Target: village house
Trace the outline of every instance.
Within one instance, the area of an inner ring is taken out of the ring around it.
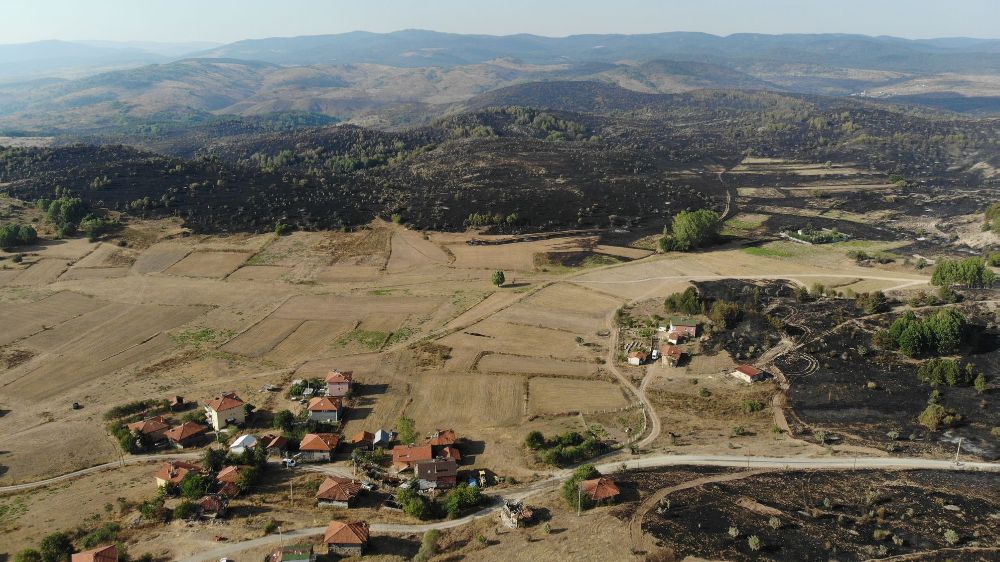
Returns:
[[[221,430],[229,425],[240,425],[244,424],[246,415],[244,409],[245,403],[233,392],[224,393],[220,396],[209,401],[204,407],[209,424],[217,431]]]
[[[668,332],[675,332],[683,337],[692,338],[697,337],[698,323],[696,320],[686,317],[671,317]]]
[[[314,552],[313,546],[309,544],[300,544],[296,545],[281,546],[273,551],[265,557],[264,562],[316,562],[317,556]]]
[[[450,459],[460,463],[462,456],[460,450],[452,445],[450,446],[441,447],[436,456],[441,458]]]
[[[680,348],[670,345],[661,346],[661,354],[664,364],[673,367],[679,366],[685,358],[685,353]]]
[[[316,494],[317,504],[320,506],[326,506],[344,508],[348,508],[353,507],[354,500],[358,497],[362,489],[362,482],[353,479],[335,476],[328,476],[320,486]]]
[[[216,493],[231,499],[236,497],[240,494],[240,490],[238,486],[233,482],[224,482]]]
[[[748,383],[758,382],[763,380],[767,377],[766,373],[750,365],[738,365],[734,370],[730,372],[730,375]]]
[[[676,345],[683,343],[687,338],[684,333],[676,331],[669,331],[666,336],[666,341],[671,344]]]
[[[128,424],[126,428],[134,434],[139,436],[148,443],[156,443],[164,439],[166,431],[170,429],[170,425],[168,421],[161,416],[154,416],[143,420]]]
[[[419,488],[423,490],[430,489],[453,488],[457,482],[458,465],[454,459],[432,459],[425,461],[421,461],[414,463],[414,474],[418,481]]]
[[[353,371],[348,371],[331,370],[328,374],[325,379],[327,386],[327,395],[341,398],[347,396],[351,390],[353,382]]]
[[[239,437],[230,445],[229,452],[236,455],[243,455],[246,451],[255,449],[258,443],[258,439],[253,435],[247,434]]]
[[[220,470],[216,478],[219,483],[223,484],[228,483],[237,484],[242,476],[246,473],[247,467],[235,465],[227,466]]]
[[[310,399],[307,407],[309,420],[313,421],[328,422],[337,422],[340,418],[340,412],[342,408],[342,398],[323,396],[325,397],[315,397]]]
[[[362,556],[367,546],[370,535],[368,522],[346,522],[331,521],[324,534],[324,542],[328,548],[328,552],[342,556]]]
[[[415,463],[433,459],[433,453],[432,446],[428,444],[426,445],[398,445],[392,449],[392,467],[397,473],[412,469]]]
[[[260,439],[268,454],[272,456],[283,457],[289,448],[288,445],[289,443],[288,439],[281,435],[265,435]]]
[[[595,503],[612,502],[620,495],[620,488],[609,478],[603,476],[595,479],[585,480],[580,483],[580,489],[583,495]]]
[[[161,487],[168,485],[179,485],[184,478],[190,473],[202,473],[203,470],[201,466],[183,461],[164,462],[154,476],[157,486]]]
[[[443,430],[438,430],[430,437],[429,442],[432,446],[443,446],[454,445],[458,439],[455,431],[451,429],[447,429]]]
[[[304,435],[299,447],[299,459],[304,462],[330,462],[337,447],[340,441],[339,435],[330,433],[317,433]]]
[[[73,554],[71,557],[71,562],[118,562],[119,557],[116,545],[107,545]]]
[[[214,519],[225,517],[229,503],[229,499],[225,496],[221,494],[209,494],[199,499],[197,504],[199,516],[203,518]]]
[[[633,351],[628,354],[627,361],[629,365],[638,366],[644,364],[648,359],[648,354],[643,351]]]
[[[388,431],[383,429],[379,429],[374,433],[373,447],[380,447],[384,448],[389,446],[394,441],[396,437],[394,432]]]
[[[204,441],[207,431],[205,426],[190,421],[184,423],[165,432],[165,436],[175,448],[182,449],[197,445]]]
[[[375,434],[367,431],[360,431],[352,436],[349,441],[350,444],[356,446],[372,446],[375,438]]]

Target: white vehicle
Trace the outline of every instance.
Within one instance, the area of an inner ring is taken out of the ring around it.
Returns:
[[[651,357],[652,361],[656,361],[659,357],[659,351],[655,349],[651,351]]]
[[[282,465],[286,468],[292,468],[298,465],[294,458],[283,458],[281,462],[282,462]]]

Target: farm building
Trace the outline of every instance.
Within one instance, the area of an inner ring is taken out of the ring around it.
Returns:
[[[337,422],[342,408],[342,399],[337,397],[313,397],[308,404],[307,409],[309,413],[309,419],[312,421],[333,422]]]
[[[230,483],[237,484],[241,477],[247,470],[248,467],[235,465],[231,465],[220,470],[216,478],[219,483]]]
[[[315,434],[308,434],[303,437],[299,447],[300,454],[299,458],[304,462],[327,462],[331,461],[334,453],[340,441],[339,435],[330,433],[317,433]]]
[[[395,439],[395,433],[382,429],[377,430],[375,433],[373,442],[373,446],[378,447],[388,447]]]
[[[229,501],[226,496],[219,494],[209,494],[198,500],[198,510],[199,516],[203,518],[214,519],[224,517],[228,509]]]
[[[183,461],[164,462],[156,473],[154,477],[158,486],[177,485],[190,473],[201,473],[203,470],[201,466]]]
[[[433,459],[433,454],[432,445],[398,445],[392,449],[392,465],[396,472],[401,472],[413,468],[415,463]]]
[[[210,401],[204,406],[207,418],[211,426],[217,431],[222,429],[230,425],[242,425],[245,421],[244,402],[234,393],[228,392]]]
[[[204,426],[190,421],[184,423],[165,432],[165,437],[177,448],[182,449],[200,444],[206,438],[207,428]]]
[[[734,370],[730,372],[730,375],[748,383],[758,382],[764,380],[768,374],[750,365],[747,365],[738,365]]]
[[[239,437],[231,444],[229,449],[230,453],[237,455],[241,455],[247,451],[255,449],[258,443],[258,439],[255,436],[248,434]]]
[[[328,548],[328,552],[342,556],[359,556],[363,554],[367,546],[370,534],[367,522],[346,522],[332,521],[327,528],[324,534],[324,542]]]
[[[610,478],[604,477],[600,477],[595,479],[585,480],[580,483],[581,492],[593,502],[600,503],[605,501],[612,502],[620,495],[620,489]]]
[[[501,521],[507,526],[514,529],[522,527],[531,522],[534,518],[534,514],[532,509],[521,502],[513,500],[504,500],[504,504],[500,512]]]
[[[643,351],[633,351],[628,354],[627,361],[629,365],[639,366],[645,363],[648,359],[648,354]]]
[[[228,498],[234,498],[240,494],[240,489],[235,483],[231,482],[225,482],[219,489],[217,493]]]
[[[321,484],[316,494],[317,504],[320,506],[328,506],[344,508],[350,508],[360,493],[362,486],[361,482],[348,478],[333,476],[329,476]]]
[[[414,472],[417,479],[420,489],[430,489],[451,488],[455,486],[457,481],[458,465],[454,459],[431,459],[433,460],[422,461],[414,463]]]
[[[169,407],[171,411],[179,411],[185,409],[187,405],[184,400],[183,396],[176,395],[171,398],[169,403]]]
[[[264,562],[316,562],[317,557],[311,544],[298,544],[279,547],[273,551],[265,558]]]
[[[666,336],[666,341],[671,344],[676,345],[683,343],[687,338],[685,334],[681,332],[675,331],[669,331]]]
[[[154,416],[137,422],[131,423],[126,426],[132,433],[140,436],[152,443],[156,443],[164,439],[166,431],[170,429],[170,425],[164,417],[160,416]]]
[[[328,374],[325,379],[327,387],[327,395],[335,397],[344,397],[350,392],[353,384],[353,371],[348,371],[331,370]]]
[[[692,338],[697,337],[698,322],[692,318],[684,317],[671,317],[668,332],[676,332],[682,336]]]
[[[661,346],[661,353],[664,363],[673,367],[679,366],[684,360],[686,355],[680,348],[670,345]]]
[[[455,431],[451,429],[447,429],[443,430],[437,430],[430,438],[429,443],[434,446],[441,446],[454,445],[458,439]]]
[[[367,431],[362,431],[355,434],[350,438],[349,443],[356,446],[369,446],[373,444],[375,438],[375,434]]]
[[[454,446],[446,446],[441,448],[436,454],[437,457],[448,459],[451,459],[457,462],[461,462],[462,456],[460,450]]]
[[[118,551],[116,545],[107,545],[84,551],[71,555],[71,562],[118,562]]]
[[[288,450],[289,440],[281,435],[265,435],[261,437],[261,442],[267,451],[269,455],[282,457]]]

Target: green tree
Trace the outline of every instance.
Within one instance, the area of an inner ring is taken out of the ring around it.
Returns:
[[[173,519],[185,520],[190,518],[197,514],[198,510],[197,504],[188,500],[184,500],[175,507],[173,513]]]
[[[924,347],[925,343],[923,332],[919,324],[911,324],[901,333],[897,342],[900,350],[905,354],[911,357],[918,355]]]
[[[180,493],[184,498],[193,499],[197,499],[203,497],[208,491],[213,481],[207,475],[191,472],[184,477],[180,484]]]
[[[214,471],[220,470],[224,465],[226,458],[226,451],[222,449],[209,448],[204,451],[202,459],[202,464],[207,470]]]
[[[572,475],[563,485],[561,490],[564,500],[574,509],[589,509],[591,502],[587,496],[580,494],[579,489],[580,484],[584,481],[598,477],[600,474],[592,464],[586,464],[577,468]]]
[[[17,553],[14,558],[14,562],[43,562],[44,560],[42,554],[37,550],[32,548],[28,548]]]
[[[984,373],[979,372],[974,381],[974,387],[977,393],[981,394],[985,392],[987,388],[987,381]]]
[[[274,416],[272,421],[272,425],[274,429],[282,430],[284,432],[291,432],[294,426],[295,416],[289,410],[285,409],[277,412]]]
[[[39,544],[39,550],[41,554],[43,562],[65,562],[69,561],[73,550],[73,546],[69,537],[66,533],[58,532],[47,535],[43,538]]]
[[[932,276],[931,283],[937,286],[945,286],[958,285],[976,288],[981,287],[991,287],[996,281],[996,274],[989,268],[985,259],[981,257],[971,257],[959,261],[946,259],[942,259],[937,262]]]
[[[733,327],[742,319],[743,313],[738,304],[732,302],[721,300],[716,300],[713,304],[708,315],[712,322],[718,326],[728,329]]]
[[[397,427],[398,437],[401,443],[406,444],[413,444],[416,440],[418,436],[415,427],[415,423],[413,419],[406,417],[400,417],[397,422]]]
[[[527,435],[525,440],[525,444],[529,449],[536,450],[542,448],[545,444],[545,439],[543,434],[539,431],[532,431]]]
[[[674,219],[672,225],[672,235],[676,250],[686,251],[706,246],[716,241],[721,229],[721,221],[717,213],[710,210],[702,209],[694,211],[682,211]]]
[[[436,529],[432,529],[425,532],[422,538],[421,544],[416,555],[414,556],[413,561],[416,562],[426,562],[438,554],[437,542],[441,533]]]
[[[430,514],[430,506],[427,499],[419,494],[413,489],[417,486],[414,484],[408,489],[401,489],[397,492],[396,499],[406,514],[419,519],[424,519]]]
[[[445,501],[445,508],[449,516],[453,518],[465,510],[478,506],[482,503],[483,497],[478,486],[469,486],[463,483],[452,489],[447,495]]]
[[[665,307],[668,312],[677,312],[691,315],[700,313],[702,310],[702,302],[695,287],[688,287],[685,291],[669,295],[665,301]]]
[[[492,275],[492,282],[495,286],[499,287],[503,285],[506,281],[504,272],[501,270],[496,270]]]

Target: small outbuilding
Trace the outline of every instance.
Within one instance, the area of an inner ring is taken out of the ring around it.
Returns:
[[[230,453],[237,455],[241,455],[248,451],[255,449],[258,444],[258,439],[253,435],[247,434],[239,437],[231,444],[229,449]]]
[[[117,547],[116,545],[107,545],[76,553],[71,555],[71,562],[118,562],[119,558]]]
[[[620,489],[612,479],[603,476],[598,478],[582,481],[580,484],[581,493],[595,503],[610,502],[614,502],[621,493]]]
[[[316,494],[317,504],[320,506],[327,506],[343,508],[348,508],[352,507],[355,500],[360,494],[362,487],[362,482],[353,479],[336,476],[328,476],[321,484]]]
[[[664,364],[673,367],[679,366],[683,361],[687,355],[679,348],[671,345],[665,345],[661,347],[661,353]]]
[[[370,536],[369,526],[367,522],[349,522],[331,521],[324,534],[324,542],[327,546],[329,553],[344,556],[361,556],[367,547]]]
[[[644,351],[638,350],[640,351],[633,351],[628,354],[627,359],[628,364],[631,365],[638,366],[644,364],[648,359],[649,355]]]
[[[179,461],[164,462],[154,476],[157,486],[179,485],[186,476],[191,473],[202,473],[203,469],[200,465],[178,460]]]
[[[205,426],[194,422],[188,421],[165,432],[165,436],[175,448],[182,449],[198,445],[205,441],[207,430]]]
[[[744,364],[742,365],[738,365],[730,374],[738,379],[748,383],[760,382],[766,379],[767,374],[753,366]]]

